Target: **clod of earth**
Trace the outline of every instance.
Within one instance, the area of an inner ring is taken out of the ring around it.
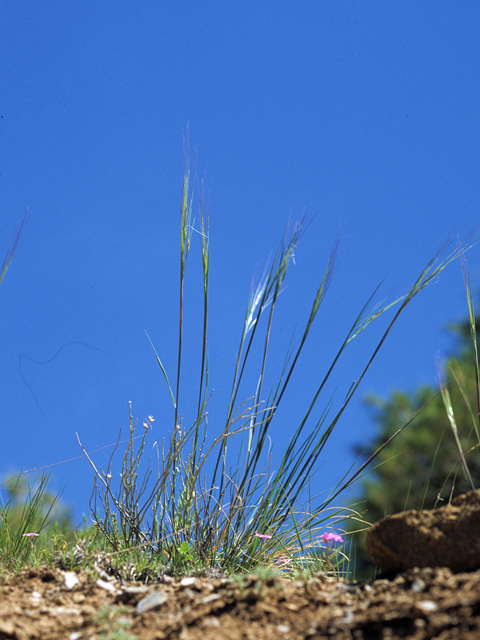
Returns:
[[[367,551],[376,565],[386,572],[396,572],[415,567],[449,567],[453,572],[472,571],[480,568],[480,490],[473,490],[457,497],[449,505],[433,510],[411,510],[392,515],[376,523],[367,533],[366,542]]]

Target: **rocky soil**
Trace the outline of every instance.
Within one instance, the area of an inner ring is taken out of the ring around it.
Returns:
[[[131,582],[125,583],[102,574],[74,573],[49,569],[30,569],[8,579],[0,587],[0,640],[91,640],[143,640],[158,639],[211,640],[223,638],[230,640],[266,640],[390,638],[479,640],[480,636],[480,571],[455,574],[447,568],[413,568],[388,579],[378,579],[370,583],[352,584],[319,575],[307,581],[290,581],[279,578],[208,579],[187,578],[149,585]]]

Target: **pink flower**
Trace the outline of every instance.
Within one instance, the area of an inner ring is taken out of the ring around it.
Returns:
[[[330,533],[326,533],[321,536],[321,539],[328,544],[328,543],[333,542],[344,542],[343,538],[339,535],[334,533],[328,532]]]
[[[21,537],[30,537],[30,538],[34,537],[38,537],[40,535],[37,533],[25,533],[21,535],[23,536]]]
[[[270,539],[273,537],[270,535],[255,533],[255,537],[257,537],[263,539]]]

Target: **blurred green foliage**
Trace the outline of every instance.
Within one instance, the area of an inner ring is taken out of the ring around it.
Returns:
[[[25,514],[29,504],[35,500],[35,512],[29,523],[29,532],[38,532],[41,528],[44,534],[54,527],[59,530],[64,531],[73,529],[71,508],[59,500],[60,494],[53,494],[46,488],[48,477],[43,476],[35,478],[31,481],[27,475],[16,472],[11,472],[6,474],[0,485],[0,528],[7,526],[13,534],[25,527]]]
[[[463,465],[459,449],[452,430],[442,396],[439,387],[423,386],[414,391],[393,391],[386,400],[372,395],[366,398],[366,403],[371,407],[377,427],[377,435],[367,448],[356,446],[354,450],[363,460],[367,460],[381,445],[406,423],[410,423],[375,459],[369,472],[361,482],[354,508],[361,513],[367,522],[373,523],[389,515],[408,509],[431,509],[445,505],[454,497],[472,489]],[[468,319],[465,323],[449,326],[448,330],[456,335],[457,341],[452,353],[442,365],[443,379],[447,386],[463,452],[475,488],[480,487],[480,454],[478,434],[479,411],[474,356]],[[366,525],[351,520],[346,527],[350,532],[365,529],[351,535],[350,554],[355,557],[355,578],[366,579],[374,575],[374,566],[365,550]],[[480,322],[476,321],[477,336],[480,331]]]

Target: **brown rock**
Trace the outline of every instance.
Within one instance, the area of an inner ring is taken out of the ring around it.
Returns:
[[[449,567],[453,572],[470,571],[480,568],[480,490],[474,490],[459,496],[453,500],[451,504],[434,510],[412,510],[392,515],[378,522],[369,529],[366,539],[366,548],[374,563],[384,571],[400,571],[415,567]]]

